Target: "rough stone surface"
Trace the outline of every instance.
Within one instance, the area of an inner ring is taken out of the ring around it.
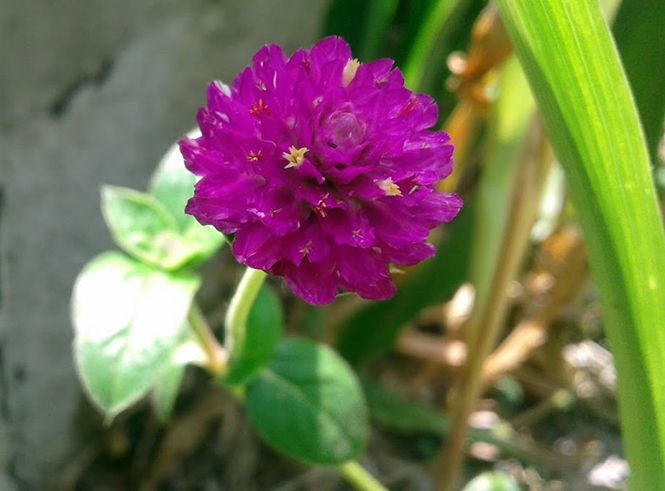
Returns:
[[[115,0],[111,2],[104,0],[59,0],[55,2],[46,2],[39,0],[3,0],[0,4],[0,31],[2,38],[0,45],[0,60],[4,60],[0,85],[0,124],[5,125],[36,115],[57,104],[60,98],[73,95],[78,85],[94,79],[102,72],[105,65],[130,44],[136,36],[181,10],[184,3],[176,0]]]
[[[2,481],[10,474],[23,488],[34,489],[59,477],[63,464],[71,460],[85,435],[80,423],[82,397],[72,362],[69,302],[73,281],[84,264],[99,252],[113,247],[99,210],[99,184],[106,183],[144,189],[156,162],[174,140],[193,126],[196,110],[203,102],[206,82],[217,77],[228,81],[247,64],[255,51],[266,42],[278,42],[287,52],[315,40],[327,0],[265,0],[204,2],[71,0],[51,2],[0,0],[0,58],[8,69],[0,70],[0,109],[0,166],[4,199],[0,203],[0,364],[0,403],[2,407],[0,435],[0,485],[3,490],[12,488]]]

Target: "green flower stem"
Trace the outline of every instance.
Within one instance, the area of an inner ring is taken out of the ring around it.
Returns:
[[[225,321],[225,345],[229,352],[232,353],[234,344],[241,343],[245,336],[246,323],[250,310],[263,283],[267,275],[266,273],[260,270],[256,270],[248,267],[245,272],[231,300],[227,313]]]
[[[359,491],[389,491],[380,482],[369,473],[356,461],[351,461],[344,464],[338,468],[339,472],[353,487]]]
[[[205,318],[196,303],[193,303],[188,314],[188,321],[197,340],[206,357],[204,367],[210,373],[215,376],[221,376],[225,375],[228,369],[228,361],[229,357],[228,352],[219,342],[210,328]]]

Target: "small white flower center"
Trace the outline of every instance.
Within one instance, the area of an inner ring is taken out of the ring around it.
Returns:
[[[359,65],[360,67],[360,62],[356,59],[352,59],[347,62],[344,68],[343,73],[343,77],[342,84],[345,89],[348,85],[352,82],[356,75]]]
[[[383,190],[386,196],[402,196],[401,190],[400,190],[399,186],[392,181],[392,178],[387,178],[387,179],[380,181],[375,182],[381,190]]]
[[[296,148],[294,145],[289,148],[289,152],[284,152],[283,156],[288,162],[285,168],[299,167],[303,164],[304,160],[304,156],[308,151],[307,147]]]

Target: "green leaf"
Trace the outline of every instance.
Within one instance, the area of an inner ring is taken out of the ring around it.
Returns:
[[[367,412],[360,385],[351,368],[331,349],[302,340],[284,340],[279,346],[272,363],[250,382],[246,395],[246,405],[249,417],[258,432],[268,445],[289,457],[312,464],[335,466],[357,458],[362,451],[368,434]]]
[[[655,163],[659,141],[663,135],[663,124],[665,116],[665,93],[662,83],[665,78],[665,43],[663,39],[663,28],[665,21],[665,3],[661,0],[624,0],[620,6],[613,27],[613,32],[632,90],[644,130],[651,158]]]
[[[178,362],[172,358],[165,361],[165,366],[157,378],[155,382],[152,394],[152,400],[156,415],[161,422],[165,423],[169,421],[171,417],[179,391],[186,367],[186,365]]]
[[[173,218],[177,229],[184,232],[195,219],[184,212],[187,201],[193,194],[194,186],[197,181],[197,177],[186,169],[178,144],[176,143],[170,147],[157,166],[151,178],[148,188],[149,193],[160,202]],[[190,138],[200,137],[200,132],[196,130],[186,136]]]
[[[75,283],[72,302],[72,318],[75,330],[75,355],[79,375],[90,398],[108,417],[113,417],[147,393],[160,375],[182,332],[184,321],[200,281],[194,275],[166,273],[141,264],[117,252],[108,252],[96,257],[82,270]]]
[[[446,235],[438,246],[436,256],[418,266],[405,281],[399,284],[395,296],[388,301],[371,303],[345,321],[340,330],[338,341],[338,348],[342,355],[354,365],[364,363],[391,350],[394,345],[402,327],[416,316],[425,307],[448,299],[463,282],[467,275],[470,252],[473,212],[473,203],[466,203],[456,218],[450,225]]]
[[[225,241],[225,237],[212,226],[201,226],[193,216],[185,214],[185,209],[188,199],[193,196],[194,186],[197,180],[196,176],[186,169],[178,144],[174,144],[167,152],[158,165],[152,177],[148,188],[151,195],[163,205],[173,219],[176,228],[182,237],[184,243],[183,247],[186,251],[186,259],[181,260],[189,266],[194,266],[207,260],[216,252]],[[195,138],[201,134],[196,130],[189,133],[186,137]]]
[[[213,229],[202,227],[194,221],[187,229],[181,232],[176,229],[175,219],[160,202],[150,195],[126,188],[106,186],[102,187],[102,211],[107,224],[117,244],[130,255],[143,262],[168,270],[175,270],[186,265],[192,266],[206,260],[217,250],[224,240],[223,236]]]
[[[361,32],[363,33],[362,42],[362,49],[358,55],[361,61],[368,62],[381,57],[386,39],[398,6],[399,0],[370,0],[367,9],[367,19]]]
[[[187,320],[182,328],[178,341],[164,361],[164,367],[156,379],[152,392],[152,402],[157,416],[162,423],[166,423],[171,417],[187,364],[191,363],[200,365],[206,360],[206,356],[195,337],[191,326]]]
[[[367,17],[369,0],[333,0],[331,3],[325,18],[323,30],[325,36],[335,35],[340,36],[350,45],[353,54],[357,54],[361,53],[363,40],[363,27]]]
[[[432,434],[444,439],[447,436],[452,426],[450,419],[445,415],[427,404],[417,401],[408,400],[390,388],[364,378],[363,385],[372,419],[383,428],[402,434]],[[494,427],[489,429],[469,429],[469,442],[483,442],[493,445],[506,457],[514,457],[529,464],[536,463],[532,450],[521,444],[507,423],[499,420]]]
[[[500,472],[486,472],[477,476],[466,485],[463,489],[463,491],[520,491],[520,487],[511,476]]]
[[[618,373],[618,396],[625,450],[631,469],[631,489],[658,489],[665,480],[665,333],[663,326],[665,311],[665,240],[651,175],[649,157],[633,100],[612,39],[596,2],[559,0],[496,0],[502,17],[531,86],[556,153],[566,173],[572,201],[579,216],[593,276],[599,290],[605,328],[614,355]]]
[[[268,285],[264,285],[258,293],[249,313],[244,339],[235,338],[232,353],[229,363],[230,367],[225,382],[231,384],[238,384],[244,382],[267,364],[272,358],[281,338],[283,327],[283,314],[281,304],[277,296]]]
[[[363,380],[363,385],[372,419],[381,426],[397,432],[406,434],[429,433],[442,437],[447,435],[451,427],[451,421],[440,412],[425,404],[407,400],[392,390],[368,380]]]
[[[161,204],[148,195],[131,189],[111,186],[103,186],[102,191],[102,211],[106,222],[118,246],[135,258],[147,263],[161,267],[167,267],[172,265],[173,250],[177,248],[178,238],[176,234],[174,221]]]
[[[384,55],[384,47],[400,0],[334,0],[331,4],[326,16],[324,26],[324,35],[340,35],[351,46],[353,55],[363,62],[369,62]]]
[[[211,258],[220,248],[227,241],[224,235],[211,226],[202,226],[192,217],[187,216],[191,219],[191,224],[186,230],[182,238],[183,248],[182,258],[177,267],[194,267],[199,265]]]

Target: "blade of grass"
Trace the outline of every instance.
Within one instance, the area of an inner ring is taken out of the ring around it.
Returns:
[[[542,113],[545,125],[568,179],[571,197],[579,216],[594,278],[599,290],[605,327],[615,359],[618,373],[618,395],[625,450],[631,469],[631,489],[658,489],[665,480],[665,334],[662,328],[665,317],[665,240],[650,172],[649,156],[628,84],[607,26],[603,20],[597,2],[558,0],[497,0],[498,6]]]
[[[362,48],[359,54],[361,60],[367,62],[377,59],[382,55],[384,44],[399,2],[399,0],[371,0],[368,6],[367,17],[363,31],[362,44]]]
[[[419,29],[412,46],[403,65],[403,73],[405,81],[405,86],[413,90],[419,90],[424,76],[426,63],[431,54],[434,50],[440,35],[444,32],[446,26],[455,16],[455,12],[461,12],[470,2],[470,0],[437,0],[432,5],[430,12],[425,16],[423,25]]]
[[[323,31],[324,36],[334,35],[343,37],[347,41],[351,47],[352,53],[359,55],[363,48],[363,32],[367,17],[368,12],[369,0],[335,0],[331,2],[324,20]]]

